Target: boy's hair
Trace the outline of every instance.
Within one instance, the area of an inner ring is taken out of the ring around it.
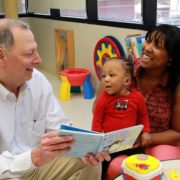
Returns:
[[[110,57],[112,58],[109,58],[105,61],[121,61],[122,62],[122,66],[126,73],[132,77],[133,75],[133,65],[131,60],[125,58],[119,57]]]

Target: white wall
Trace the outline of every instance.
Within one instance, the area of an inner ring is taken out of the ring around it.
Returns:
[[[24,18],[31,26],[31,28],[35,36],[36,40],[38,44],[38,49],[43,61],[42,60],[41,68],[45,69],[50,72],[56,73],[55,50],[55,42],[54,29],[68,29],[74,31],[75,59],[75,67],[81,67],[86,68],[90,70],[92,74],[92,79],[94,87],[96,88],[99,82],[94,67],[94,62],[93,55],[95,46],[98,40],[104,36],[111,35],[115,37],[119,40],[123,47],[126,52],[126,49],[124,40],[127,34],[135,34],[139,33],[141,34],[145,34],[144,31],[121,28],[102,26],[93,25],[89,24],[68,22],[53,20],[34,18]]]

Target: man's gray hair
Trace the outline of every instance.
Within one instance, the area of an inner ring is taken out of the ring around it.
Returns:
[[[0,48],[5,48],[6,50],[10,50],[13,45],[14,41],[14,38],[12,33],[11,28],[16,27],[18,27],[24,29],[28,29],[30,28],[29,25],[24,22],[20,20],[12,19],[4,19],[0,20]]]

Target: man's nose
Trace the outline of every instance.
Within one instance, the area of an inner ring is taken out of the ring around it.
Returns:
[[[36,52],[33,59],[33,64],[37,64],[37,65],[41,63],[42,60],[41,59],[40,54],[39,56],[38,52]]]

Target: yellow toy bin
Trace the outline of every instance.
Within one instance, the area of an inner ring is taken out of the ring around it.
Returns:
[[[161,180],[162,178],[162,167],[160,161],[154,157],[148,155],[142,154],[136,154],[128,157],[124,160],[122,164],[123,174],[123,180]]]

